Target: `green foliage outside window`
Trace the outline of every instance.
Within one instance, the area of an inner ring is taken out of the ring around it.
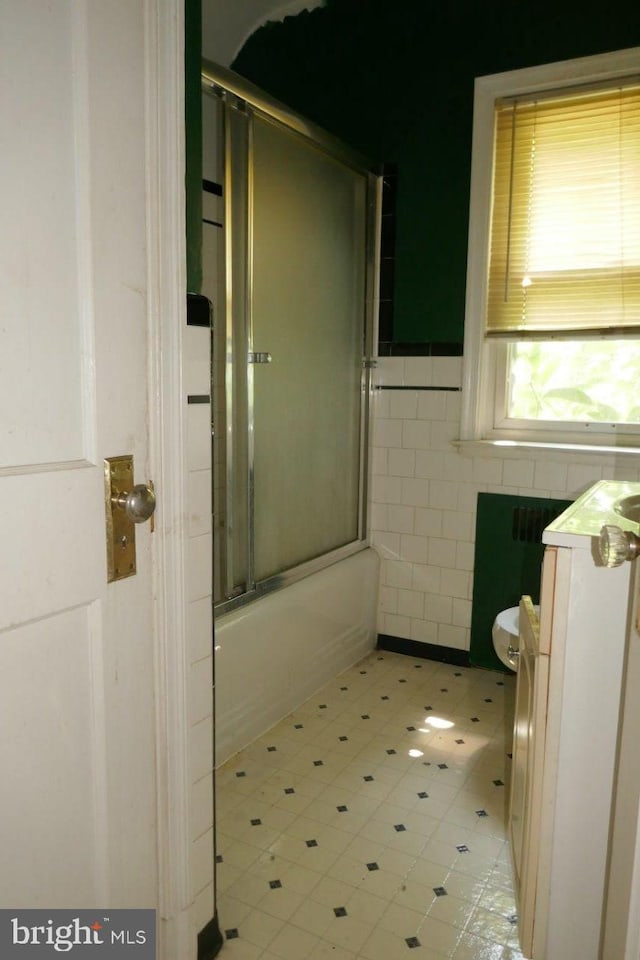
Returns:
[[[508,417],[536,420],[640,424],[640,340],[531,341],[514,344],[510,347]]]

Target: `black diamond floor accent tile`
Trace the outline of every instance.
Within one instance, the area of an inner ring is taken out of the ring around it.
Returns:
[[[463,675],[459,672],[455,672],[457,673],[454,673],[454,676],[459,677]]]
[[[345,805],[340,805],[336,808],[338,812],[346,812],[348,811],[348,807]]]
[[[398,824],[394,825],[394,830],[397,832],[405,832],[406,830],[406,826],[402,824]]]
[[[239,933],[237,928],[233,928],[225,931],[225,935],[227,940],[235,939],[239,937]]]
[[[267,749],[268,752],[274,752],[278,749],[274,746],[268,746]]]
[[[327,709],[327,705],[325,704],[320,704],[319,707],[319,709]]]
[[[421,669],[422,667],[422,665],[420,664],[414,664],[414,668],[417,669]]]
[[[250,822],[253,826],[257,825],[261,825],[262,822],[261,819],[257,818],[253,819],[252,818]]]
[[[401,683],[406,683],[407,681],[406,679],[402,678],[397,681]]]
[[[366,714],[362,715],[361,714],[361,719],[365,720],[370,719],[370,715]]]
[[[470,718],[472,723],[473,722],[475,723],[479,722],[479,718],[475,717],[471,717],[473,718]]]
[[[340,691],[344,691],[343,692],[348,690],[348,688],[349,687],[344,686],[340,687]]]
[[[379,870],[379,865],[375,862],[371,862],[366,864],[368,870],[371,871],[375,871]]]
[[[504,682],[502,681],[498,681],[497,680],[496,685],[500,686],[504,686]]]
[[[429,794],[424,791],[422,791],[417,794],[419,798],[424,799],[428,798],[429,796]]]
[[[346,736],[341,736],[338,738],[340,742],[343,742],[348,741],[348,737]]]
[[[314,762],[313,760],[313,765],[317,767],[320,766],[324,765],[324,762],[321,760],[315,760]]]
[[[404,938],[406,943],[409,948],[416,948],[422,945],[417,937],[413,936],[408,938]]]
[[[427,711],[432,711],[433,709],[434,708],[430,705],[428,705],[423,708]]]
[[[288,795],[293,794],[295,793],[295,789],[291,787],[287,788],[284,788],[284,792]]]
[[[269,881],[269,885],[271,889],[278,889],[282,887],[282,882],[278,879],[274,880]]]
[[[441,763],[437,765],[439,769],[448,769],[448,765],[445,763]]]
[[[384,656],[378,656],[377,659],[379,661],[381,661],[385,659]]]
[[[437,897],[447,896],[447,892],[444,887],[440,886],[440,887],[433,888],[433,890]]]
[[[301,729],[303,728],[303,724],[294,724],[294,729]]]
[[[416,730],[415,726],[408,726],[406,727],[407,731],[412,732]]]
[[[456,845],[456,849],[461,853],[465,853],[470,851],[469,850],[468,846],[464,844]]]
[[[384,695],[382,697],[381,695],[381,700],[386,701],[388,701],[390,696]]]
[[[422,765],[427,766],[427,767],[432,765],[430,761],[424,761],[423,760]]]
[[[361,670],[360,673],[360,675],[366,675],[367,671],[365,670]]]
[[[311,848],[312,847],[317,847],[318,845],[317,841],[314,839],[309,840],[305,841],[307,847]]]
[[[219,854],[217,854],[215,858],[215,862],[218,863],[222,863],[223,861],[223,856]]]
[[[345,907],[341,906],[342,907],[338,907],[334,908],[334,913],[336,917],[342,917],[347,916],[347,911]]]
[[[493,702],[492,698],[485,698],[484,702],[487,703],[491,703]]]
[[[493,784],[498,787],[504,786],[504,782],[502,780],[498,779],[494,780],[493,779]]]
[[[448,692],[448,688],[440,688],[440,692]]]
[[[486,810],[483,809],[475,811],[478,817],[482,818],[488,816]]]
[[[455,740],[456,744],[464,744],[465,741],[462,739],[457,739]]]
[[[366,782],[370,782],[374,780],[374,777],[370,775],[367,775],[363,777],[363,780]]]
[[[397,751],[395,749],[391,748],[392,749],[387,749],[386,752],[389,755],[396,755]]]
[[[237,776],[235,777],[241,778],[246,776],[246,772],[244,771],[237,771],[235,775]]]

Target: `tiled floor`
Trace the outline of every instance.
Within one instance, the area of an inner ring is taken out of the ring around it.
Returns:
[[[443,960],[514,960],[520,958],[508,847],[504,836],[514,678],[471,668],[466,669],[377,651],[343,674],[259,740],[224,765],[217,775],[218,833],[218,910],[224,938],[222,960]]]

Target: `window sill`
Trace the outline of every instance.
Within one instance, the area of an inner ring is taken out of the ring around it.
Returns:
[[[563,460],[568,462],[589,464],[597,460],[604,465],[619,463],[621,457],[631,460],[640,457],[640,447],[586,444],[501,440],[460,440],[451,441],[463,456],[517,459],[530,458],[545,460]]]

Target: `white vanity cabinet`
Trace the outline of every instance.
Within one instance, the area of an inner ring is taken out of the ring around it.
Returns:
[[[592,488],[548,527],[543,536],[546,547],[542,578],[540,622],[524,629],[538,633],[528,664],[519,667],[510,826],[519,911],[519,925],[523,954],[531,960],[599,960],[604,915],[624,663],[631,597],[632,563],[608,569],[595,558],[594,544],[604,523],[614,523],[637,532],[639,527],[613,514],[613,503],[640,490],[639,484],[601,483]]]

